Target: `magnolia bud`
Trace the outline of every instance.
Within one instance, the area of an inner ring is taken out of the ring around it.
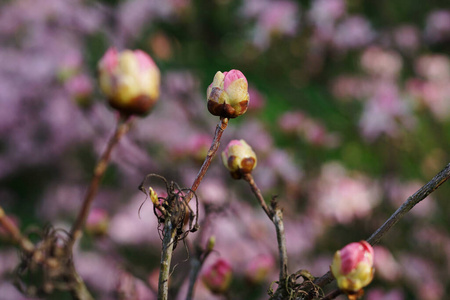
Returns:
[[[331,271],[337,282],[339,288],[343,291],[350,294],[359,292],[364,287],[368,285],[372,281],[374,272],[373,264],[374,256],[374,252],[372,246],[364,240],[359,242],[351,243],[335,253],[332,265],[331,266]]]
[[[157,193],[154,191],[152,187],[150,187],[149,190],[150,198],[153,204],[155,205],[159,205],[160,203],[160,201],[159,201]]]
[[[137,115],[145,115],[150,111],[156,102],[159,96],[160,72],[153,60],[144,52],[140,50],[132,51],[128,50],[118,53],[115,48],[110,48],[100,61],[98,66],[100,86],[102,90],[108,98],[110,105],[122,113],[128,115],[136,114]]]
[[[249,100],[248,83],[245,77],[241,71],[235,69],[223,73],[219,71],[215,74],[213,81],[209,86],[207,90],[207,103],[209,112],[214,115],[226,118],[234,118],[243,114],[247,111]]]
[[[216,294],[221,294],[225,292],[228,288],[231,282],[232,276],[232,272],[231,267],[229,263],[223,259],[219,259],[217,262],[204,272],[202,276],[202,280],[206,287],[212,292]]]
[[[107,213],[104,209],[95,208],[90,211],[90,212],[86,221],[86,231],[90,234],[94,236],[104,236],[108,232],[109,222],[109,218]]]
[[[209,252],[213,251],[216,241],[216,239],[214,235],[210,237],[207,242],[206,251]]]
[[[260,255],[251,260],[248,264],[245,271],[245,276],[248,281],[253,284],[258,284],[264,281],[272,270],[273,270],[275,265],[275,261],[272,255],[265,254],[267,255]]]
[[[226,148],[222,153],[222,159],[225,166],[230,172],[232,177],[235,179],[241,179],[242,175],[250,173],[256,167],[257,161],[256,155],[250,146],[243,140],[233,140],[229,142]]]

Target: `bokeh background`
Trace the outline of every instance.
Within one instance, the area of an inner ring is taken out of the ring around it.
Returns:
[[[131,0],[127,1],[49,0],[3,0],[0,5],[0,204],[23,231],[48,225],[68,229],[75,218],[97,158],[114,128],[117,115],[106,103],[99,90],[96,78],[96,64],[109,47],[142,49],[151,55],[162,72],[161,99],[149,116],[135,121],[130,132],[116,149],[96,200],[90,223],[108,216],[107,234],[101,237],[86,234],[75,252],[76,267],[97,299],[154,299],[161,245],[152,206],[137,188],[146,174],[157,173],[186,187],[190,186],[209,147],[218,119],[206,111],[205,91],[217,70],[240,69],[250,83],[250,108],[244,116],[232,120],[224,135],[220,152],[231,139],[245,139],[258,155],[258,165],[253,174],[267,200],[276,194],[284,209],[290,272],[306,269],[318,277],[328,271],[334,251],[351,242],[367,238],[412,194],[450,162],[450,13],[447,0],[409,1],[316,0],[312,1],[226,0]],[[266,291],[277,275],[277,249],[274,227],[258,206],[246,182],[233,180],[216,157],[198,191],[201,221],[209,212],[201,234],[192,233],[187,244],[203,243],[213,234],[216,238],[216,251],[207,259],[205,269],[219,258],[228,259],[234,270],[230,299],[268,299]],[[376,247],[375,280],[367,289],[364,299],[421,299],[428,300],[447,299],[450,294],[450,186],[446,183],[409,213]],[[32,299],[19,293],[12,284],[18,259],[16,249],[9,244],[4,232],[0,230],[0,299]],[[171,299],[184,299],[189,264],[185,247],[180,244],[175,251],[175,263],[180,262],[171,279]],[[225,299],[209,293],[200,279],[196,291],[196,299]],[[66,294],[57,294],[54,299],[70,299]]]

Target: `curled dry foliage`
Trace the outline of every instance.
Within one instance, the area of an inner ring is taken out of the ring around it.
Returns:
[[[165,184],[167,195],[166,197],[158,197],[158,203],[153,207],[154,213],[158,220],[158,231],[162,241],[163,230],[162,226],[164,225],[167,218],[170,218],[171,222],[176,230],[176,236],[174,240],[174,249],[177,245],[178,241],[185,239],[190,232],[195,232],[199,229],[198,220],[198,200],[197,196],[193,190],[189,188],[181,188],[177,183],[172,181],[169,183],[165,177],[157,174],[148,174],[140,185],[139,190],[146,194],[146,199],[150,196],[149,191],[150,187],[148,183],[150,178],[157,178],[162,180]],[[194,212],[189,205],[188,196],[191,192],[194,194],[196,203]],[[187,223],[188,225],[186,231],[184,228]],[[143,202],[139,210],[140,210],[144,203]]]
[[[70,235],[67,231],[60,229],[56,229],[52,226],[48,226],[42,230],[35,229],[29,232],[28,236],[37,236],[39,240],[35,245],[33,251],[29,252],[21,250],[20,255],[20,263],[15,272],[15,284],[24,294],[35,297],[36,296],[42,297],[50,294],[55,290],[73,290],[77,283],[77,279],[74,275],[74,271],[71,248],[67,247]]]

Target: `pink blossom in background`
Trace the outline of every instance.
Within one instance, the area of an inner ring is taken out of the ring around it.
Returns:
[[[333,37],[333,43],[338,49],[345,50],[359,48],[366,45],[375,38],[375,33],[372,29],[370,23],[366,19],[361,16],[353,15],[355,16],[350,16],[340,22],[337,26],[336,31]]]
[[[420,34],[418,28],[413,25],[401,25],[394,30],[393,34],[393,38],[396,45],[399,49],[405,52],[410,53],[415,51],[419,48],[421,40],[420,39]]]
[[[317,26],[322,26],[322,24],[330,22],[335,22],[339,18],[345,14],[346,10],[346,2],[343,0],[313,0],[311,6],[311,7],[308,13],[309,17],[313,23]]]
[[[256,27],[254,31],[254,36],[253,38],[255,45],[262,49],[269,47],[272,36],[292,36],[296,34],[300,16],[299,11],[300,9],[297,3],[289,0],[281,0],[279,1],[270,1],[261,9],[258,14]]]
[[[382,246],[374,246],[374,266],[376,270],[375,276],[380,277],[384,280],[394,282],[401,277],[401,267],[392,254],[388,249]]]
[[[424,183],[419,181],[412,181],[402,182],[394,179],[390,179],[390,180],[386,182],[386,191],[390,201],[394,207],[400,207],[404,202],[424,185]],[[412,215],[420,217],[427,217],[431,216],[435,212],[436,206],[434,197],[431,195],[424,200],[417,204],[410,212]]]
[[[319,146],[331,148],[336,147],[339,143],[339,138],[337,134],[332,133],[328,132],[326,128],[318,121],[308,116],[304,112],[300,111],[292,111],[282,114],[278,119],[278,123],[280,128],[284,133],[289,134],[294,134],[299,136],[303,139],[308,143],[315,146]]]
[[[380,202],[380,191],[377,183],[371,180],[362,174],[356,173],[352,175],[338,162],[331,163],[327,163],[322,166],[320,175],[317,179],[310,193],[310,203],[315,209],[317,213],[327,220],[332,220],[336,222],[345,224],[350,222],[355,219],[363,218],[371,214],[372,209]]]
[[[250,98],[248,110],[251,112],[254,111],[258,111],[264,108],[265,106],[266,100],[264,95],[254,87],[250,86],[248,90]]]
[[[398,136],[403,129],[409,130],[413,128],[415,124],[415,120],[411,112],[409,105],[402,97],[398,88],[395,84],[388,82],[381,82],[374,86],[373,96],[366,102],[360,121],[361,132],[364,138],[369,142],[374,140],[382,134],[385,134],[392,137]]]
[[[347,75],[340,75],[333,80],[331,90],[333,95],[340,100],[350,100],[354,99],[361,100],[369,95],[371,90],[371,86],[370,82],[366,79],[359,76]]]
[[[385,292],[383,289],[375,288],[371,288],[367,293],[366,299],[369,300],[404,300],[405,296],[402,290],[398,289],[394,289],[390,291]]]
[[[425,29],[425,38],[432,43],[445,41],[450,38],[450,10],[438,10],[431,12],[428,16],[426,20]]]
[[[416,60],[415,67],[417,73],[421,76],[428,80],[433,81],[446,81],[450,80],[450,60],[447,56],[440,54],[436,54],[432,55],[425,55],[421,56]]]
[[[372,46],[365,49],[361,57],[360,63],[363,69],[371,75],[378,77],[389,79],[395,79],[402,70],[402,59],[400,55],[394,51],[390,50],[385,50],[380,48],[376,46]]]
[[[438,300],[443,298],[445,292],[439,276],[436,271],[435,266],[427,259],[415,255],[404,253],[400,258],[400,264],[402,267],[402,273],[404,277],[416,291],[420,297],[420,299],[429,300]]]
[[[271,255],[259,255],[247,263],[246,267],[245,276],[248,281],[255,284],[260,283],[267,279],[268,275],[273,271],[276,265],[275,258]]]
[[[208,204],[220,205],[224,204],[228,201],[229,193],[228,188],[222,180],[218,178],[205,178],[202,182],[198,189],[197,194],[199,198],[203,203]]]
[[[450,270],[450,237],[445,233],[443,229],[439,228],[430,225],[428,226],[417,226],[418,228],[414,232],[414,241],[422,246],[427,252],[439,257],[446,261],[446,270]]]
[[[121,208],[115,215],[111,216],[109,231],[109,235],[114,242],[126,245],[139,245],[151,243],[159,243],[160,239],[157,230],[157,219],[153,211],[153,205],[150,200],[144,203],[145,195],[140,192],[133,197],[127,201],[126,205]],[[140,205],[143,204],[139,214],[138,213]],[[153,229],[150,232],[149,229]]]

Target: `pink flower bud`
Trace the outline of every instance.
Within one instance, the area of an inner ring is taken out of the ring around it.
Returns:
[[[269,273],[273,270],[275,265],[275,261],[272,255],[265,254],[267,255],[260,255],[251,260],[247,266],[245,272],[245,276],[247,280],[251,283],[256,284],[263,282],[267,277]]]
[[[248,83],[246,78],[241,71],[232,69],[228,72],[221,73],[219,70],[214,77],[213,81],[209,86],[207,90],[207,103],[209,112],[214,115],[229,118],[234,118],[243,114],[247,111],[249,102]]]
[[[206,287],[212,292],[216,294],[221,294],[225,292],[228,288],[231,282],[232,278],[232,272],[231,267],[229,263],[223,259],[219,259],[216,263],[211,266],[204,272],[202,276],[202,280]]]
[[[351,243],[335,253],[332,265],[331,266],[331,271],[337,282],[339,288],[343,291],[350,294],[358,293],[362,288],[366,286],[372,281],[374,272],[373,264],[374,258],[374,252],[372,246],[364,240],[359,242]]]
[[[109,222],[109,218],[107,212],[104,210],[99,208],[95,208],[90,211],[90,212],[86,221],[86,231],[90,234],[96,236],[103,236],[108,232]]]
[[[126,115],[145,115],[150,111],[156,102],[159,96],[160,72],[153,60],[144,52],[140,50],[131,51],[127,50],[118,53],[115,48],[110,48],[100,61],[98,66],[99,72],[100,87],[107,97],[111,106]]]
[[[222,159],[225,166],[230,172],[232,177],[235,179],[239,179],[242,178],[242,175],[250,173],[257,165],[257,160],[256,155],[250,146],[243,140],[233,140],[229,142],[226,148],[222,153]]]

